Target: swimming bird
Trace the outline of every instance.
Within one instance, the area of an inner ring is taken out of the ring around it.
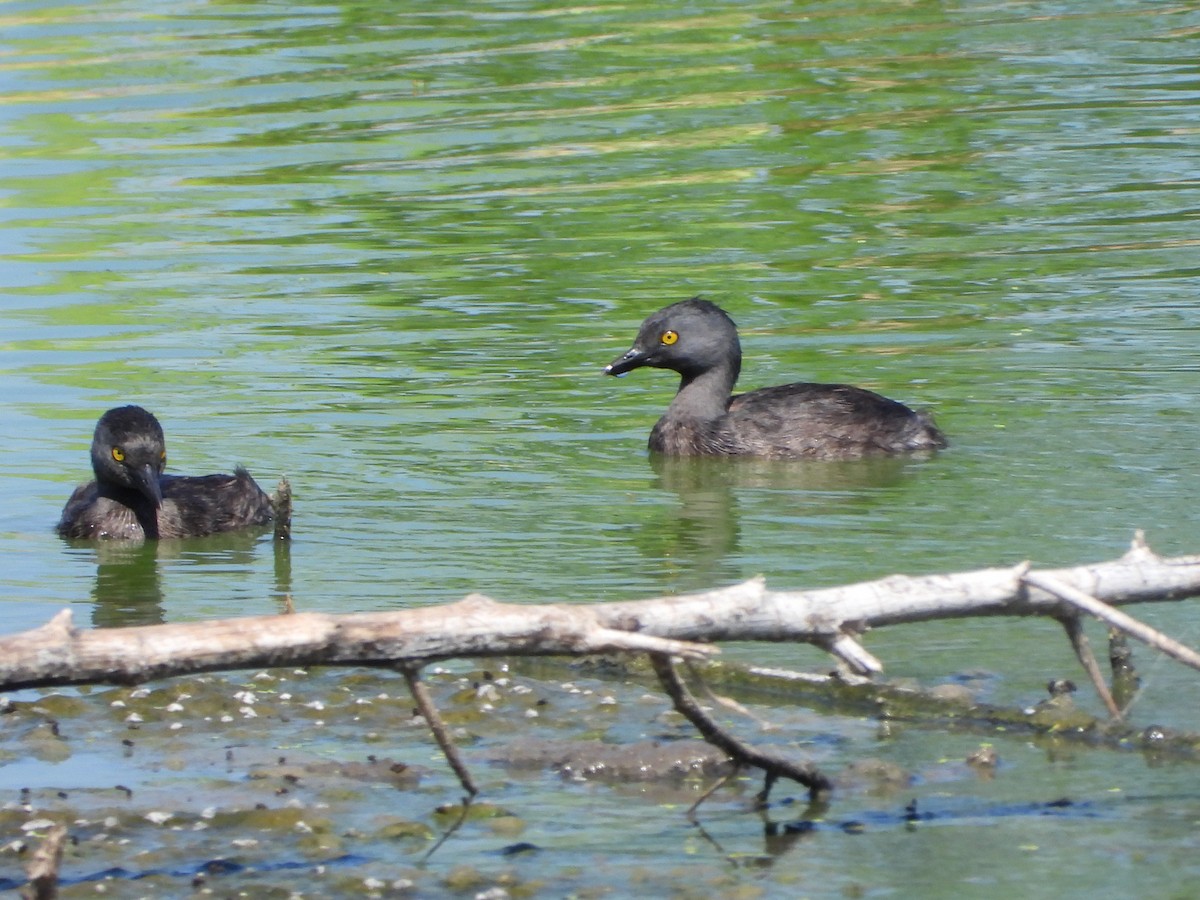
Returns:
[[[631,349],[614,360],[603,371],[615,377],[644,366],[674,370],[682,376],[678,392],[649,435],[649,450],[671,456],[740,455],[773,458],[846,459],[937,450],[948,443],[929,415],[865,389],[843,384],[792,383],[731,395],[741,369],[741,350],[735,323],[718,305],[698,297],[670,305],[650,315],[643,323]]]
[[[140,406],[130,405],[108,410],[98,421],[90,450],[95,480],[77,487],[67,502],[56,530],[64,538],[126,539],[194,537],[271,523],[275,518],[277,536],[286,537],[278,525],[290,525],[290,488],[285,502],[280,502],[288,483],[281,479],[278,516],[273,501],[242,466],[232,474],[181,476],[163,474],[167,459],[163,430],[155,416]]]

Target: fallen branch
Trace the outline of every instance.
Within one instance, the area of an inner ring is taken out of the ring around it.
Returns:
[[[735,767],[756,766],[766,774],[762,802],[779,776],[798,780],[816,800],[831,784],[818,770],[746,745],[709,718],[678,677],[672,658],[704,659],[718,651],[707,642],[738,640],[807,642],[825,649],[851,671],[843,677],[878,673],[883,666],[858,640],[870,628],[944,618],[978,616],[1047,616],[1062,623],[1078,657],[1114,718],[1121,715],[1081,630],[1081,610],[1200,669],[1200,656],[1112,607],[1118,604],[1172,600],[1200,595],[1200,555],[1166,560],[1150,552],[1139,533],[1130,552],[1117,561],[1036,573],[1027,566],[920,577],[900,576],[819,591],[773,592],[762,579],[699,594],[623,603],[522,605],[498,603],[478,594],[452,604],[391,612],[334,616],[304,613],[129,628],[83,630],[72,627],[70,611],[63,611],[42,627],[0,640],[0,690],[93,682],[130,683],[206,671],[314,665],[387,666],[401,671],[435,738],[465,789],[464,808],[477,791],[419,677],[423,665],[455,657],[578,655],[615,652],[646,653],[675,707],[713,744],[730,755]]]
[[[557,605],[527,606],[499,603],[477,594],[452,604],[391,612],[341,615],[298,613],[165,625],[89,630],[74,628],[70,611],[63,610],[42,627],[0,639],[0,690],[84,683],[129,684],[198,672],[308,665],[419,666],[448,658],[523,655],[578,655],[615,652],[660,652],[698,660],[718,651],[710,646],[606,627],[595,614],[596,607]]]
[[[704,593],[631,602],[527,605],[499,603],[477,594],[452,604],[387,612],[338,615],[303,613],[112,629],[77,629],[66,609],[42,627],[0,639],[0,690],[84,683],[133,683],[205,671],[312,665],[420,666],[449,658],[643,652],[700,660],[716,652],[713,641],[801,641],[825,648],[860,674],[874,674],[882,665],[858,643],[856,636],[872,628],[946,618],[980,616],[1043,616],[1062,621],[1079,614],[1079,594],[1103,604],[1087,609],[1142,641],[1151,630],[1110,608],[1117,605],[1174,600],[1200,595],[1200,556],[1159,558],[1139,543],[1119,561],[1034,573],[1025,566],[921,577],[900,576],[816,591],[769,591],[761,578]],[[1185,661],[1191,658],[1164,642],[1155,645]]]

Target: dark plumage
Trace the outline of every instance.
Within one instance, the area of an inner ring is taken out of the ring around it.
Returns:
[[[935,450],[946,446],[946,439],[928,415],[867,390],[844,384],[793,383],[731,396],[741,367],[741,351],[735,324],[719,306],[698,297],[665,307],[644,320],[632,348],[608,365],[604,372],[617,376],[643,366],[671,369],[682,375],[679,391],[650,434],[649,449],[668,455],[743,455],[773,458],[811,458],[840,459]]]
[[[90,456],[96,480],[79,486],[68,500],[56,529],[63,538],[126,539],[194,537],[270,523],[274,517],[272,498],[262,491],[247,471],[239,466],[234,473],[193,477],[165,475],[166,453],[163,431],[157,419],[142,407],[130,405],[109,410],[100,419],[95,430]]]

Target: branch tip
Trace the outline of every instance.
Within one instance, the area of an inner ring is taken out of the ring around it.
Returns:
[[[842,632],[833,637],[826,645],[827,652],[841,660],[849,666],[854,674],[862,676],[877,674],[883,671],[883,664],[863,647],[861,643],[848,633]]]
[[[1132,538],[1130,548],[1122,558],[1125,561],[1158,561],[1160,557],[1150,547],[1145,537],[1144,529],[1136,529]]]

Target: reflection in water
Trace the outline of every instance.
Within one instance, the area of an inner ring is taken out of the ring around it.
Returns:
[[[166,621],[160,564],[165,561],[193,566],[214,566],[226,569],[251,567],[264,529],[255,529],[186,540],[134,541],[70,541],[72,546],[91,550],[95,556],[97,571],[93,595],[92,625],[98,628],[160,624]],[[291,594],[291,571],[290,542],[274,540],[270,542],[274,553],[275,599],[281,602]]]
[[[272,544],[274,559],[274,574],[275,580],[274,597],[285,609],[290,609],[292,600],[292,584],[291,553],[292,543],[290,539],[273,539]]]
[[[741,531],[738,491],[787,492],[789,507],[796,515],[819,516],[855,511],[895,498],[887,489],[896,487],[915,474],[923,460],[911,458],[884,457],[842,461],[789,461],[703,457],[669,457],[653,454],[648,458],[656,476],[655,486],[678,495],[678,504],[659,507],[651,517],[643,521],[637,539],[638,548],[646,557],[675,561],[681,590],[706,589],[743,578],[739,563],[726,560],[739,554]]]
[[[816,835],[819,827],[817,823],[822,823],[830,805],[825,801],[814,801],[809,803],[798,818],[794,818],[785,823],[771,821],[767,809],[757,811],[763,822],[764,843],[762,852],[757,854],[733,853],[726,849],[718,839],[706,829],[698,816],[691,819],[701,837],[736,866],[763,868],[773,865],[809,839]]]
[[[131,625],[157,624],[164,621],[163,598],[157,555],[163,542],[148,541],[94,542],[97,565],[97,574],[93,597],[92,623],[94,627],[117,627]]]
[[[657,454],[650,457],[652,467],[658,476],[661,486],[682,493],[719,481],[731,487],[797,491],[816,495],[864,489],[896,486],[904,479],[906,469],[913,469],[914,457],[875,457],[843,461],[769,460],[754,458],[684,457],[665,457]]]
[[[700,589],[740,579],[737,567],[726,564],[726,559],[736,553],[740,538],[740,525],[731,474],[738,468],[737,462],[711,458],[667,457],[652,453],[649,460],[656,475],[655,485],[678,495],[678,505],[661,508],[661,513],[643,528],[639,542],[641,551],[657,558],[672,560],[678,566],[683,589]]]

